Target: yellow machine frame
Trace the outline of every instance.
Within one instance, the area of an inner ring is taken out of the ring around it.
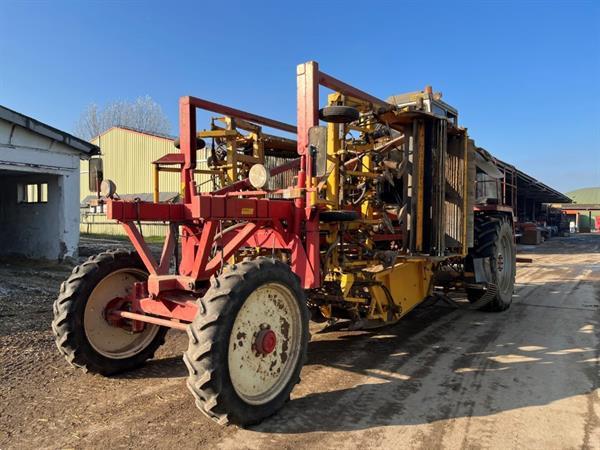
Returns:
[[[369,259],[345,262],[337,247],[328,255],[326,280],[338,282],[344,302],[357,305],[368,305],[367,321],[373,324],[385,324],[395,322],[432,294],[435,271],[440,263],[449,258],[444,257],[419,255],[423,248],[424,199],[425,127],[423,120],[415,120],[419,149],[416,160],[412,161],[414,167],[412,183],[417,186],[416,205],[415,254],[399,255],[391,266],[387,267],[377,260]],[[347,189],[341,182],[344,176],[364,181],[376,179],[381,175],[370,154],[375,147],[375,143],[355,145],[344,137],[351,131],[362,133],[373,131],[374,122],[359,127],[338,123],[327,123],[327,169],[323,180],[314,179],[312,183],[317,192],[312,197],[314,205],[325,205],[328,210],[344,209],[339,196]],[[368,193],[360,205],[361,219],[351,222],[321,224],[327,232],[327,245],[335,245],[343,227],[348,231],[366,228],[382,221],[381,212],[375,212],[372,202],[373,191]],[[328,95],[328,105],[352,106],[362,112],[373,110],[373,105],[363,101],[336,93]],[[467,188],[467,139],[464,139],[463,172],[462,194],[463,229],[462,242],[466,242]],[[343,166],[349,150],[362,154],[360,167],[355,170],[346,170]],[[356,285],[363,286],[365,297],[352,294]],[[368,238],[366,248],[372,249],[373,242]],[[463,244],[461,255],[466,255],[467,247]],[[326,316],[330,310],[322,308]]]

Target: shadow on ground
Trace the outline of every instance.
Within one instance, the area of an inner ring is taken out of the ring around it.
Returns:
[[[348,431],[394,425],[413,425],[461,417],[484,416],[518,408],[549,404],[560,399],[589,393],[600,387],[600,350],[597,345],[600,327],[600,290],[598,286],[587,286],[595,290],[595,306],[568,311],[561,307],[523,304],[517,294],[515,304],[508,312],[497,314],[474,311],[458,311],[440,303],[429,303],[418,308],[398,324],[370,332],[354,332],[334,331],[319,334],[309,345],[308,358],[303,374],[302,392],[309,392],[292,400],[277,414],[253,429],[259,432],[293,434],[318,431]],[[187,371],[179,356],[150,362],[142,369],[123,375],[123,378],[186,378]],[[543,288],[549,292],[575,292],[587,282],[574,281],[565,283],[532,285],[521,284],[519,290]],[[567,313],[569,319],[566,324],[556,318]],[[571,334],[565,340],[560,334]],[[312,371],[320,375],[311,376]]]

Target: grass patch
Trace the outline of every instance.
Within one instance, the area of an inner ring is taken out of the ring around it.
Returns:
[[[129,237],[124,235],[120,235],[89,233],[91,234],[85,233],[80,233],[80,236],[92,240],[96,239],[99,240],[112,240],[124,242],[130,242]],[[156,236],[147,236],[143,239],[148,243],[154,244],[155,243],[164,243],[164,237]]]

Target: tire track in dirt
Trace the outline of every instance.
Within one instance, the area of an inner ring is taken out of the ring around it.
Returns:
[[[532,317],[551,314],[562,314],[560,310],[540,313],[536,307],[527,303],[534,299],[543,304],[548,298],[549,283],[571,280],[567,290],[559,294],[561,298],[577,295],[589,274],[582,266],[590,263],[599,255],[585,255],[585,262],[560,254],[540,255],[540,266],[520,267],[515,307],[503,315],[491,315],[475,312],[452,312],[408,338],[406,342],[396,341],[380,354],[371,347],[377,336],[363,338],[360,345],[347,348],[348,352],[367,352],[367,355],[333,357],[326,366],[310,372],[302,382],[314,387],[331,381],[329,388],[341,391],[335,396],[322,397],[319,393],[308,394],[293,402],[274,418],[252,430],[239,430],[220,444],[225,448],[235,447],[235,443],[244,442],[250,448],[303,447],[318,443],[320,447],[348,448],[407,445],[412,448],[460,447],[465,448],[482,448],[497,447],[499,442],[515,447],[528,438],[530,416],[517,406],[510,410],[510,434],[506,437],[505,424],[497,420],[498,393],[510,389],[511,382],[525,390],[528,382],[513,376],[504,381],[502,377],[489,378],[498,365],[480,353],[501,354],[496,346],[505,346],[509,352],[518,344],[506,342],[507,321],[510,334],[528,342],[527,332]],[[417,415],[433,408],[420,408],[417,412],[408,405],[416,399],[436,404],[437,412],[427,417]],[[383,390],[385,396],[378,392],[385,383],[396,383],[406,387]],[[333,370],[350,370],[363,376],[345,377]],[[384,355],[403,354],[409,349],[413,352],[397,359]],[[488,323],[482,326],[470,326],[476,318]],[[408,323],[428,318],[415,316],[404,319]],[[464,367],[473,370],[471,375],[457,374]],[[591,310],[582,309],[576,313],[584,317]],[[422,391],[436,387],[429,396]],[[396,382],[392,376],[400,376],[406,378]],[[562,269],[568,264],[574,265],[568,270]],[[464,349],[456,349],[462,343],[466,344]],[[448,371],[440,376],[435,373],[444,370]],[[354,382],[354,388],[346,388]],[[377,373],[377,377],[368,374]]]

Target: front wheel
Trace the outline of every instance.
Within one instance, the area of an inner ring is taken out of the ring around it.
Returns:
[[[232,423],[244,426],[257,423],[278,411],[288,399],[293,388],[299,381],[300,372],[305,359],[308,341],[308,314],[304,293],[297,278],[286,264],[274,259],[261,257],[256,259],[227,267],[222,275],[211,280],[211,287],[199,303],[198,314],[189,328],[189,347],[183,358],[189,370],[187,385],[194,396],[199,409],[209,417],[221,424]]]
[[[149,275],[137,253],[124,250],[115,250],[101,253],[92,257],[74,269],[71,275],[61,286],[59,295],[54,304],[54,316],[52,325],[57,347],[71,365],[95,373],[110,375],[139,367],[148,359],[152,358],[157,348],[163,343],[167,328],[147,323],[140,332],[134,332],[128,329],[111,325],[106,318],[105,309],[115,298],[125,297],[130,293],[134,283],[146,280]]]

